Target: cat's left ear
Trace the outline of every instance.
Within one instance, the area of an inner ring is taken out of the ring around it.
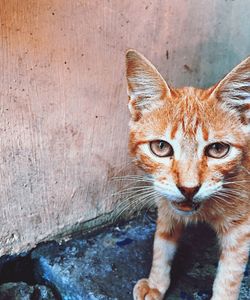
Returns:
[[[211,95],[214,96],[225,103],[225,104],[234,109],[236,109],[241,112],[242,117],[242,121],[246,124],[250,124],[250,56],[237,66],[216,85],[213,90]]]
[[[142,116],[144,112],[160,107],[164,102],[165,97],[171,93],[170,89],[160,74],[152,64],[141,54],[136,51],[131,49],[127,51],[126,56],[126,67],[127,87],[127,91],[129,98],[129,107],[133,120],[137,121]]]

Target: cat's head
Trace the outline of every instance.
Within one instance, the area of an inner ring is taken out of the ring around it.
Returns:
[[[227,197],[226,185],[234,181],[247,154],[247,145],[249,141],[250,99],[250,57],[245,60],[217,84],[210,88],[205,90],[188,87],[177,89],[170,88],[156,69],[145,57],[133,50],[129,50],[126,55],[127,79],[128,85],[129,107],[131,113],[129,146],[131,155],[136,159],[138,165],[152,176],[155,189],[169,200],[174,211],[180,214],[192,214],[199,209],[204,200],[214,197],[222,197],[224,192]]]

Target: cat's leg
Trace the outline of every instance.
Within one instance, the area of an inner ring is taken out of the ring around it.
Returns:
[[[134,288],[133,295],[135,300],[159,300],[163,299],[164,295],[170,284],[170,276],[171,264],[177,247],[177,243],[181,234],[182,229],[182,225],[178,224],[168,223],[166,219],[164,220],[158,219],[157,227],[154,240],[153,253],[153,260],[151,269],[150,274],[148,279],[142,279],[138,281]]]
[[[218,267],[217,273],[213,287],[213,295],[211,300],[237,300],[239,294],[241,283],[246,265],[248,260],[249,249],[250,243],[250,226],[246,224],[247,225],[239,225],[226,233],[220,236],[221,252]]]

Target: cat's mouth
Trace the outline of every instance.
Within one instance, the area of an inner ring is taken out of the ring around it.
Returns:
[[[179,211],[183,212],[192,213],[198,210],[199,209],[201,204],[199,203],[194,203],[194,202],[190,200],[186,200],[186,201],[179,202],[173,201],[170,202],[173,207]]]

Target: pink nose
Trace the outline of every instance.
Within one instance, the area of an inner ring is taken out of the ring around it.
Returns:
[[[193,200],[192,199],[197,192],[199,191],[200,187],[201,186],[190,187],[178,186],[178,188],[185,197],[186,198],[189,200]]]

